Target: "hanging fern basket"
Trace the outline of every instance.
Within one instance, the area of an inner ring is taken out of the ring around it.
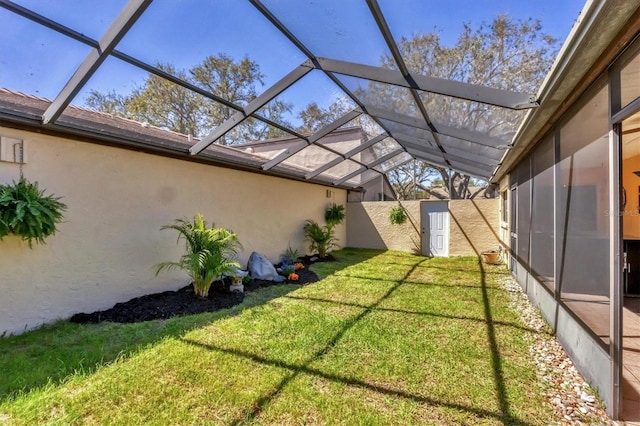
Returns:
[[[62,221],[62,214],[68,207],[60,201],[60,197],[49,195],[44,195],[44,190],[40,190],[37,182],[30,182],[22,176],[19,181],[8,184],[0,185],[0,239],[8,235],[16,235],[28,242],[31,249],[34,241],[43,245],[45,238],[56,233],[56,226]]]
[[[330,207],[326,209],[325,214],[325,221],[327,225],[331,228],[342,223],[345,217],[345,206],[333,203]]]
[[[399,206],[398,206],[391,208],[389,217],[391,223],[396,225],[400,225],[405,223],[407,219],[407,216],[405,211],[403,207]]]

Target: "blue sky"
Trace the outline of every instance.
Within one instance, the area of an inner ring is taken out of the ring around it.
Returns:
[[[265,75],[265,89],[306,59],[292,44],[278,32],[247,2],[235,0],[155,0],[117,48],[150,63],[170,63],[179,68],[188,69],[209,55],[223,53],[236,58],[247,56],[256,61]],[[445,44],[453,44],[466,22],[475,26],[483,22],[490,22],[497,14],[506,14],[516,19],[541,19],[544,32],[564,41],[584,4],[583,0],[378,0],[395,38],[422,33],[437,32]],[[263,0],[265,4],[317,55],[376,65],[380,56],[387,52],[384,42],[373,26],[373,21],[363,0]],[[87,47],[1,9],[0,18],[3,28],[0,38],[0,86],[50,98],[54,97],[89,51]],[[96,39],[101,35],[126,2],[122,0],[17,0],[22,5]],[[81,105],[88,90],[128,92],[143,81],[145,73],[112,58],[106,61],[74,102]],[[312,72],[309,76],[283,94],[282,99],[298,104],[297,111],[312,100],[327,106],[336,94],[334,85],[320,73]]]

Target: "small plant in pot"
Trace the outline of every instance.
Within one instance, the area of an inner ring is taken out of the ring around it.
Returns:
[[[485,251],[481,253],[483,260],[486,264],[493,265],[500,263],[502,251],[502,247],[499,247],[498,250],[491,250]]]
[[[194,291],[197,297],[206,298],[212,283],[226,274],[233,274],[241,266],[235,260],[238,250],[242,247],[236,235],[227,229],[208,227],[202,215],[198,213],[191,222],[183,219],[177,219],[174,224],[164,226],[160,229],[173,229],[178,231],[178,241],[183,238],[186,242],[185,253],[177,262],[162,262],[156,266],[156,275],[165,270],[180,269],[185,270],[193,281]]]
[[[57,231],[56,226],[62,221],[62,213],[68,207],[60,201],[60,197],[51,196],[44,196],[44,190],[39,189],[38,182],[29,182],[22,176],[17,183],[14,180],[12,184],[0,185],[0,239],[10,234],[19,236],[26,241],[31,249],[33,242],[44,244],[44,239]]]

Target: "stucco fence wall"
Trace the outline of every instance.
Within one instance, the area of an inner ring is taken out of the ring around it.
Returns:
[[[500,244],[499,239],[499,199],[475,199],[471,200],[453,200],[449,202],[450,223],[449,256],[465,256],[476,255],[489,250],[497,250]]]
[[[391,225],[389,218],[390,209],[397,206],[399,202],[364,202],[347,204],[347,245],[351,247],[398,250],[417,253],[421,253],[421,232],[420,205],[430,201],[401,201],[401,205],[405,208],[409,218],[404,225]],[[449,256],[462,256],[477,255],[484,251],[497,249],[499,245],[498,235],[499,223],[499,199],[482,199],[478,200],[455,200],[449,201]]]
[[[191,218],[200,211],[207,221],[235,231],[244,247],[238,259],[244,266],[252,250],[263,253],[274,263],[289,245],[306,254],[309,245],[304,241],[303,226],[306,218],[324,223],[324,211],[330,202],[346,205],[346,191],[331,187],[332,198],[327,198],[327,187],[323,186],[163,157],[127,150],[9,129],[0,129],[4,136],[24,139],[28,144],[28,163],[24,165],[24,177],[37,182],[47,193],[62,196],[68,208],[57,234],[47,239],[45,245],[36,245],[31,249],[17,237],[11,236],[0,240],[0,333],[15,333],[77,313],[106,309],[119,302],[148,293],[177,289],[189,283],[186,273],[178,271],[154,276],[154,265],[162,261],[177,260],[184,251],[183,241],[176,243],[177,233],[171,230],[160,231],[161,227],[179,218]],[[19,178],[18,164],[0,162],[0,182],[8,183]],[[346,231],[343,225],[336,228],[336,235],[343,245],[346,241]]]
[[[347,227],[347,243],[348,247],[397,250],[417,253],[421,252],[420,209],[420,201],[402,201],[401,204],[407,213],[408,220],[403,225],[394,225],[390,223],[389,215],[392,208],[398,206],[398,202],[384,201],[377,202],[353,202],[347,203],[346,215]]]

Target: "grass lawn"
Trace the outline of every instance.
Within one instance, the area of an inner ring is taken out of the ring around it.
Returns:
[[[547,424],[553,421],[550,411],[543,405],[533,363],[528,354],[528,330],[508,306],[509,295],[496,282],[508,272],[502,267],[480,267],[476,258],[427,258],[400,252],[346,249],[334,253],[339,262],[313,265],[323,281],[305,286],[278,286],[250,293],[243,304],[228,311],[136,324],[77,325],[63,322],[18,336],[0,339],[0,422],[11,424],[318,424],[379,425],[418,424]]]

